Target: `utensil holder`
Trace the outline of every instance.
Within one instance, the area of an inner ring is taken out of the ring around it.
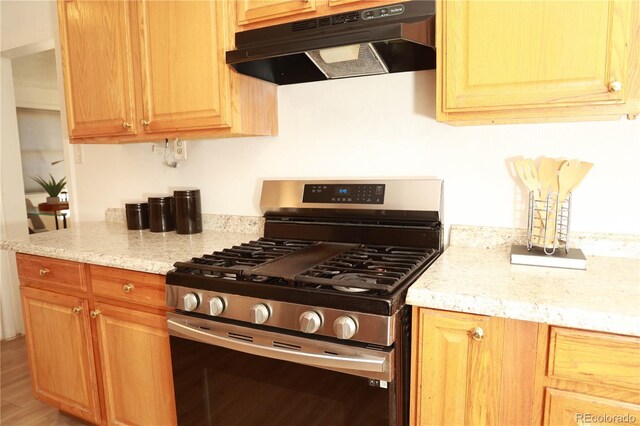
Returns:
[[[566,255],[569,251],[569,239],[571,208],[571,193],[561,202],[558,193],[549,193],[545,199],[536,199],[533,190],[529,194],[527,238],[527,250],[531,250],[534,246],[543,248],[545,254],[550,255],[554,254],[558,249],[563,250]]]

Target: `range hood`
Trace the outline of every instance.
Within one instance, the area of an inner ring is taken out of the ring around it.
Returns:
[[[236,50],[226,52],[226,62],[241,73],[282,85],[366,75],[435,69],[435,1],[416,0],[407,2],[332,15],[236,33]]]

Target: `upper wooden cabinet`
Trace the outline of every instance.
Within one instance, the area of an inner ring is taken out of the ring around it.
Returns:
[[[437,53],[438,57],[437,74],[438,120],[443,121],[461,121],[472,120],[489,122],[531,118],[637,113],[640,109],[640,81],[638,75],[638,40],[633,40],[632,32],[638,33],[638,18],[632,19],[634,8],[636,16],[638,7],[627,0],[577,1],[536,0],[512,2],[473,0],[457,1],[437,1]]]
[[[266,20],[298,14],[315,10],[315,0],[240,0],[236,2],[238,22],[239,25],[245,25]]]
[[[225,51],[233,49],[235,10],[233,2],[205,1],[109,1],[60,0],[58,4],[68,125],[71,142],[102,143],[146,141],[177,137],[217,137],[251,135],[272,135],[277,133],[277,88],[273,84],[237,74],[225,61]]]
[[[143,125],[145,133],[179,129],[191,129],[230,126],[230,110],[228,78],[223,50],[218,48],[226,38],[224,16],[218,9],[222,7],[221,2],[211,1],[141,1],[138,10],[139,27],[142,31],[140,39],[140,52],[142,77]],[[199,34],[196,41],[194,34]]]
[[[134,83],[134,72],[130,58],[132,57],[132,44],[130,28],[131,16],[131,8],[127,2],[113,1],[59,1],[59,15],[68,124],[70,137],[75,137],[128,135],[135,132],[135,123],[136,109]]]

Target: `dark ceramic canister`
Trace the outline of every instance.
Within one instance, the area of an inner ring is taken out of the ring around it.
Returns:
[[[193,234],[202,232],[202,220],[200,189],[188,189],[186,190],[178,190],[174,191],[175,204],[176,230],[177,234]]]
[[[149,204],[146,202],[137,202],[133,203],[125,203],[127,230],[141,230],[149,228]]]
[[[148,197],[149,207],[149,227],[151,232],[167,232],[175,230],[174,205],[174,198],[171,196]]]

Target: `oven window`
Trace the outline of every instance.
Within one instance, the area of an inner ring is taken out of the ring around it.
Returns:
[[[395,405],[391,382],[388,389],[370,386],[368,379],[294,363],[256,356],[171,336],[171,347],[178,420],[179,425],[262,426],[315,426],[391,425],[390,412]]]

